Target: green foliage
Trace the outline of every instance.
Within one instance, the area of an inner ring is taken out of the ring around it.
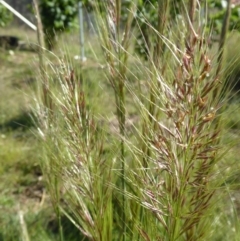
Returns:
[[[208,0],[208,8],[210,9],[208,19],[209,17],[209,28],[211,25],[211,29],[212,29],[214,34],[220,34],[222,26],[224,15],[225,14],[227,1],[222,1]],[[240,5],[232,5],[231,18],[230,16],[229,31],[236,30],[240,31]]]
[[[137,38],[135,49],[140,55],[145,55],[146,57],[147,50],[150,46],[150,38],[148,25],[149,23],[156,28],[158,15],[157,17],[157,2],[159,1],[155,1],[151,0],[153,1],[141,1],[138,8],[137,14],[138,18],[138,22],[140,30],[138,33]]]
[[[74,0],[41,0],[39,6],[40,4],[40,14],[42,18],[42,21],[46,38],[46,43],[48,48],[51,49],[55,44],[55,36],[59,33],[70,29],[72,26],[77,13],[77,2]]]
[[[139,30],[137,34],[137,40],[136,44],[135,49],[140,55],[146,58],[149,53],[149,49],[154,49],[156,45],[156,41],[152,37],[152,27],[157,29],[158,19],[158,0],[142,0],[138,1],[137,10],[137,23]],[[219,35],[221,31],[226,8],[227,1],[213,0],[207,0],[207,14],[208,12],[207,28],[215,35]],[[182,10],[187,7],[187,1],[176,0],[178,1],[168,0],[169,8],[169,17],[173,22],[183,11]],[[232,4],[232,10],[230,19],[229,30],[236,30],[240,31],[240,5],[236,6]]]
[[[159,1],[157,0],[140,0],[142,1],[138,1],[137,12],[137,16],[135,24],[139,27],[139,30],[137,34],[137,41],[135,47],[136,52],[145,57],[146,59],[150,49],[154,49],[156,46],[156,39],[151,38],[152,34],[152,28],[157,29],[158,29],[159,18],[158,7]],[[162,8],[161,12],[167,11],[167,9],[165,9],[164,5],[168,4],[169,12],[171,20],[173,20],[180,14],[182,6],[184,5],[184,1],[180,0],[172,1],[173,0],[168,0],[159,7]],[[166,21],[168,17],[168,13],[164,13],[166,17],[166,19],[161,19],[162,22]]]
[[[13,17],[10,11],[5,8],[1,3],[0,6],[0,27],[4,27],[11,22],[11,21]]]
[[[208,0],[207,3],[207,8],[209,9],[208,14],[208,27],[214,35],[219,35],[221,31],[223,23],[223,21],[226,10],[227,1],[220,1]],[[229,21],[229,31],[236,30],[240,31],[240,5],[236,5],[232,4],[231,11],[231,15]]]

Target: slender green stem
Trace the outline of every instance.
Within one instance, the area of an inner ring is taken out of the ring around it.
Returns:
[[[196,7],[196,0],[190,0],[189,3],[189,15],[190,23],[193,24],[194,20],[195,11]],[[191,29],[190,27],[189,29]]]
[[[60,239],[58,240],[63,241],[64,241],[63,231],[61,219],[61,216],[60,211],[58,206],[57,211],[58,221],[58,225],[60,230],[59,234],[60,232]]]
[[[42,80],[43,84],[39,84],[39,86],[42,86],[43,102],[45,106],[48,106],[49,103],[47,95],[48,90],[47,89],[48,87],[47,78],[45,77],[46,73],[44,59],[44,47],[45,49],[44,42],[44,37],[42,24],[40,15],[39,11],[38,2],[37,0],[33,0],[34,10],[36,15],[37,21],[37,33],[38,45],[38,49],[39,65],[40,73]],[[39,88],[38,88],[39,90],[41,89]],[[41,95],[40,93],[39,95]]]
[[[221,69],[222,69],[222,65],[224,52],[224,47],[226,40],[227,33],[229,26],[229,22],[231,14],[231,5],[232,0],[228,0],[227,7],[225,15],[222,26],[221,34],[219,44],[219,55],[217,60],[218,64],[218,69],[217,67],[216,75],[218,75],[219,74]]]
[[[160,35],[164,35],[164,33],[166,26],[168,22],[169,14],[169,10],[170,0],[158,0],[158,24],[157,29]],[[158,37],[156,47],[156,51],[153,53],[155,54],[154,59],[156,67],[160,67],[158,66],[161,64],[160,61],[161,60],[163,59],[159,57],[162,56],[164,43],[163,42],[162,38]]]
[[[119,82],[119,113],[118,119],[119,117],[119,123],[121,139],[121,152],[120,157],[122,165],[121,167],[122,189],[122,202],[123,206],[122,213],[122,217],[123,237],[123,241],[127,240],[126,239],[126,207],[125,209],[126,204],[125,195],[126,191],[125,176],[125,133],[125,104],[124,89],[124,85],[123,80],[120,79]]]
[[[122,67],[121,58],[121,52],[119,46],[117,46],[118,52],[118,65],[119,69],[118,84],[118,92],[119,96],[117,98],[119,99],[117,109],[118,107],[118,119],[121,138],[120,148],[121,150],[120,158],[121,162],[121,178],[122,178],[121,182],[122,194],[122,206],[123,204],[122,213],[122,223],[123,241],[126,241],[126,202],[125,195],[126,191],[125,176],[125,127],[125,106],[124,85],[124,81],[125,77],[124,70]],[[116,25],[117,41],[117,45],[121,44],[120,43],[120,29],[121,7],[121,2],[120,0],[116,0]]]
[[[57,216],[58,220],[59,234],[59,241],[64,241],[63,228],[62,229],[61,214],[59,204],[60,197],[59,194],[59,186],[57,178],[54,178],[55,194],[56,195],[55,198],[56,198],[55,201],[57,203],[53,204],[55,205],[55,209]]]

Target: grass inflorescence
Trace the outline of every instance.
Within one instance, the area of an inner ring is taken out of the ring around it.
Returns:
[[[42,168],[52,202],[59,219],[60,231],[62,227],[61,219],[64,214],[72,222],[86,239],[98,241],[115,240],[214,240],[214,228],[220,227],[214,217],[219,206],[219,196],[229,193],[228,183],[230,174],[224,173],[225,155],[231,146],[222,141],[224,133],[224,114],[229,96],[227,84],[222,76],[222,68],[223,46],[221,45],[221,57],[215,56],[208,44],[208,38],[205,34],[203,24],[197,21],[201,8],[200,3],[193,0],[189,1],[189,6],[183,4],[182,13],[175,19],[170,17],[169,8],[170,0],[163,6],[166,12],[162,13],[162,7],[158,8],[159,19],[157,30],[146,21],[146,26],[151,30],[153,47],[146,46],[147,61],[131,52],[131,40],[140,20],[134,17],[137,10],[133,2],[128,10],[128,20],[121,24],[121,0],[111,0],[96,11],[98,22],[98,32],[106,68],[102,70],[104,74],[95,77],[94,81],[103,81],[103,75],[112,91],[113,96],[104,94],[104,99],[97,104],[104,110],[107,97],[111,102],[110,115],[117,122],[109,121],[109,113],[92,113],[98,108],[92,107],[91,96],[85,78],[86,72],[69,61],[56,57],[57,68],[42,62],[41,71],[40,97],[37,103],[37,114],[39,122],[39,131],[43,147]],[[141,72],[141,79],[134,71]],[[62,231],[60,240],[64,240]]]

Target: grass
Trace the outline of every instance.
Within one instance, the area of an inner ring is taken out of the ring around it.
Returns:
[[[0,202],[0,240],[28,240],[22,236],[24,233],[20,222],[19,213],[23,211],[23,220],[25,220],[27,230],[30,240],[57,240],[57,236],[53,228],[48,224],[56,219],[53,213],[50,202],[45,197],[45,189],[39,164],[39,145],[34,133],[35,127],[31,110],[33,91],[36,80],[34,70],[34,59],[36,59],[36,53],[30,52],[24,52],[16,50],[11,51],[1,49],[0,60],[1,64],[0,91],[0,157],[1,163],[0,172],[1,178],[0,191],[1,195]],[[2,31],[6,34],[16,35],[26,41],[35,39],[35,34],[22,29],[14,28]]]
[[[0,96],[0,155],[1,165],[0,169],[1,179],[0,190],[1,194],[0,203],[0,240],[27,240],[22,237],[23,231],[20,224],[19,212],[23,211],[28,234],[30,240],[59,240],[59,233],[58,220],[55,214],[48,196],[40,168],[41,147],[35,135],[35,122],[32,110],[34,99],[34,92],[36,85],[36,80],[37,54],[33,52],[26,52],[18,50],[5,50],[1,49],[0,58],[1,67]],[[99,108],[97,104],[100,100],[107,107],[109,102],[108,93],[102,93],[102,89],[106,88],[110,91],[109,85],[100,79],[104,79],[104,73],[102,69],[101,61],[96,64],[94,55],[89,56],[91,47],[90,42],[86,50],[88,57],[87,62],[83,63],[82,68],[85,74],[85,90],[90,99],[88,105],[94,105],[99,114],[98,118],[102,120],[102,115],[108,110],[108,119],[112,119],[114,106],[109,107],[104,110]],[[65,58],[73,57],[77,53],[79,48],[78,41],[78,33],[76,32],[71,35],[64,36],[59,45],[64,47],[57,51],[58,56]],[[36,43],[36,34],[25,29],[12,28],[2,31],[6,34],[15,35],[24,41],[29,42]],[[79,231],[66,219],[62,218],[63,230],[66,240],[75,240],[82,239]],[[73,48],[66,50],[64,41],[74,42]],[[55,60],[53,56],[49,53],[49,63],[55,66],[58,64]],[[92,77],[92,72],[98,77],[103,76],[96,82]],[[93,36],[92,41],[96,42]]]
[[[212,53],[206,44],[204,32],[194,29],[194,1],[184,24],[177,22],[179,31],[174,34],[170,31],[163,36],[165,28],[171,29],[171,24],[159,27],[162,32],[151,29],[157,40],[158,51],[149,48],[147,65],[137,56],[129,51],[129,44],[131,19],[134,14],[130,12],[123,36],[119,31],[120,1],[110,1],[104,12],[98,12],[99,33],[106,64],[108,68],[105,74],[114,94],[114,104],[118,130],[114,132],[101,127],[101,120],[106,121],[106,112],[101,119],[97,119],[88,93],[83,70],[78,73],[72,71],[74,65],[57,57],[56,61],[65,66],[65,70],[54,69],[54,76],[58,82],[53,81],[51,74],[43,82],[43,98],[38,103],[38,116],[41,136],[45,153],[42,164],[51,198],[61,225],[60,219],[63,214],[69,218],[88,240],[203,240],[216,238],[211,229],[216,225],[212,221],[221,205],[218,198],[230,194],[227,182],[231,173],[224,170],[224,154],[229,152],[229,144],[222,142],[225,125],[222,110],[227,104],[228,95],[222,91],[225,87],[224,78],[218,77],[222,69],[222,45],[216,63],[211,57]],[[132,58],[143,71],[142,77],[147,79],[144,88],[140,88],[139,80],[133,73],[128,58]],[[131,98],[131,105],[138,121],[133,127],[135,133],[127,131],[126,125],[130,112],[126,98]],[[219,216],[220,224],[224,226],[224,220]],[[45,75],[50,71],[45,68]],[[233,235],[237,236],[237,229]],[[130,81],[130,75],[134,81]],[[93,79],[98,78],[92,75]]]
[[[215,165],[206,170],[203,162],[196,165],[189,176],[191,182],[195,182],[196,186],[178,185],[188,178],[185,163],[197,162],[188,157],[195,153],[190,149],[183,152],[182,145],[177,145],[176,137],[171,134],[177,117],[181,116],[170,115],[169,108],[177,108],[176,113],[181,114],[181,101],[173,102],[165,94],[176,94],[176,89],[182,88],[181,82],[172,83],[178,63],[172,59],[170,51],[166,53],[166,62],[169,68],[164,74],[154,62],[147,63],[135,56],[130,47],[126,52],[129,59],[122,63],[124,52],[119,55],[112,48],[111,39],[106,38],[102,44],[106,51],[112,54],[113,59],[104,59],[98,39],[89,36],[86,53],[88,58],[87,62],[80,64],[71,58],[78,53],[77,32],[63,37],[55,54],[47,53],[48,73],[51,86],[49,94],[53,106],[40,106],[40,127],[45,137],[44,141],[37,139],[34,134],[36,130],[30,117],[33,101],[32,93],[35,88],[36,74],[33,70],[33,60],[37,58],[35,53],[16,51],[12,57],[7,50],[0,53],[0,58],[2,71],[0,94],[0,141],[1,179],[0,190],[2,194],[0,200],[0,240],[58,240],[62,229],[64,240],[107,240],[200,240],[201,231],[206,238],[201,240],[238,240],[238,217],[239,165],[238,161],[239,149],[239,125],[238,116],[239,104],[238,100],[230,102],[223,114],[223,126],[222,141],[213,140],[216,146],[221,145],[221,151],[225,150],[229,144],[237,144]],[[199,147],[202,152],[207,151],[205,144],[213,130],[210,124],[212,115],[211,108],[216,103],[210,94],[208,99],[211,104],[199,112],[190,105],[186,105],[199,120],[205,120],[204,124],[205,132],[200,132],[203,147]],[[198,202],[205,214],[195,212],[197,207],[185,193],[198,201],[212,199],[209,208]],[[163,161],[169,154],[178,156],[180,161],[167,163]],[[194,64],[190,71],[194,71],[194,76],[198,76],[200,67]],[[194,175],[205,175],[202,181],[194,179]],[[124,102],[118,99],[123,86]],[[34,35],[28,32],[30,41],[36,41]],[[169,93],[163,91],[165,84],[171,89]],[[120,121],[125,126],[124,133],[119,128]],[[194,219],[204,221],[198,225],[194,225]],[[204,186],[206,176],[210,179],[208,185]],[[125,82],[122,87],[118,85],[123,77]],[[66,47],[65,42],[75,43],[70,47]],[[48,114],[48,119],[43,118],[42,111]],[[20,35],[19,31],[13,28],[12,33]],[[108,72],[107,66],[111,66],[114,72]],[[198,85],[199,91],[204,89],[204,85]],[[204,79],[202,84],[208,83],[210,79]],[[21,211],[23,215],[23,223],[20,222]],[[178,53],[178,60],[185,57]],[[44,178],[39,167],[41,162]],[[183,126],[179,125],[178,131],[182,131]],[[199,52],[194,55],[198,61]],[[159,77],[165,82],[158,83]],[[179,70],[179,74],[184,78],[184,74]],[[187,138],[184,130],[182,137]],[[214,189],[214,198],[210,199]],[[73,67],[75,74],[70,74]],[[174,171],[180,176],[173,176]],[[208,176],[209,169],[213,174]],[[59,217],[54,212],[52,204]],[[125,187],[121,186],[124,180]]]

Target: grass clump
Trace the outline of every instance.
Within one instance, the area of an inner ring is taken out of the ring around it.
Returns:
[[[129,11],[128,20],[121,30],[121,1],[110,1],[97,12],[100,39],[106,66],[105,76],[113,91],[115,101],[109,109],[117,121],[115,131],[110,128],[112,123],[107,120],[108,114],[101,111],[101,116],[92,112],[99,109],[92,107],[84,77],[84,71],[77,69],[73,63],[57,58],[59,69],[45,64],[41,66],[42,76],[39,90],[41,90],[37,105],[37,114],[39,122],[39,131],[42,141],[43,153],[42,168],[54,208],[59,219],[60,237],[64,241],[61,219],[64,214],[76,226],[87,240],[170,240],[201,240],[214,239],[214,228],[220,227],[213,222],[219,197],[228,191],[225,184],[228,176],[224,176],[224,156],[230,147],[222,142],[224,126],[222,119],[228,96],[226,84],[221,76],[223,45],[220,56],[215,63],[202,24],[197,22],[197,13],[201,12],[201,6],[195,1],[189,1],[189,7],[183,4],[184,11],[180,19],[171,19],[161,13],[161,8],[157,9],[160,17],[158,29],[148,25],[157,40],[155,47],[147,50],[148,61],[143,60],[129,50],[135,8],[133,3]],[[130,112],[135,114],[131,130],[126,123],[131,119]],[[132,70],[132,65],[141,71],[142,80]],[[168,19],[164,24],[160,21],[162,17]]]

